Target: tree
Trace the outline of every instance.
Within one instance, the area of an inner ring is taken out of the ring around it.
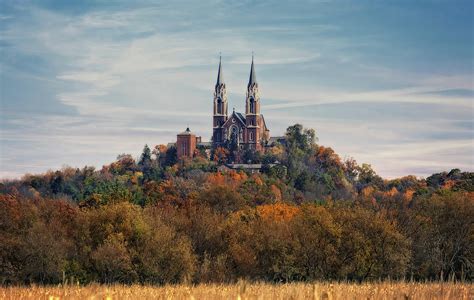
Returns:
[[[172,166],[176,164],[178,160],[177,155],[177,150],[175,147],[171,147],[167,149],[165,158],[164,167]]]
[[[143,149],[140,159],[138,163],[139,166],[146,167],[151,165],[151,151],[147,144],[146,144]]]
[[[297,177],[295,180],[294,185],[296,189],[303,191],[305,191],[311,183],[311,179],[309,173],[306,171],[302,171]]]
[[[154,155],[158,165],[160,166],[164,164],[165,162],[165,158],[167,150],[168,149],[166,145],[160,144],[158,145],[156,145],[153,150],[152,153]]]
[[[341,227],[335,221],[329,210],[324,207],[306,204],[301,206],[301,208],[292,220],[291,224],[294,237],[298,245],[295,249],[297,249],[295,254],[298,258],[297,265],[300,272],[301,279],[308,280],[329,280],[339,278],[337,271],[339,268],[338,264],[339,248],[342,232]]]
[[[293,183],[300,175],[300,174],[308,169],[308,165],[307,161],[309,157],[313,152],[316,139],[315,132],[313,129],[303,129],[303,125],[296,124],[287,128],[286,135],[285,152],[286,156],[283,162],[287,168],[288,180]]]
[[[243,278],[276,282],[324,280],[367,280],[412,278],[419,280],[474,280],[474,173],[456,169],[431,175],[426,180],[408,176],[384,181],[368,164],[358,165],[352,158],[343,162],[333,149],[315,144],[315,133],[297,124],[288,128],[287,141],[272,147],[262,158],[261,174],[249,174],[232,170],[217,171],[217,163],[201,156],[176,162],[176,148],[156,147],[152,155],[146,144],[137,164],[130,154],[119,155],[116,161],[99,170],[89,167],[78,169],[68,167],[38,175],[27,175],[20,180],[5,180],[0,183],[0,284],[57,284],[66,279],[83,283],[91,282],[157,284],[173,284],[183,282],[228,282]],[[223,164],[229,159],[229,149],[217,148],[212,157]],[[255,153],[248,151],[243,155],[256,163]]]
[[[56,171],[54,174],[56,175],[52,178],[51,185],[51,189],[54,194],[57,194],[63,192],[64,188],[64,179],[62,174],[60,171]]]
[[[156,180],[160,179],[162,172],[162,170],[160,166],[159,158],[159,154],[157,155],[157,159],[155,160],[152,159],[152,154],[150,148],[146,144],[139,160],[138,164],[143,174],[143,181]]]
[[[357,187],[359,191],[368,186],[371,186],[377,188],[383,188],[383,179],[379,176],[376,173],[372,168],[370,164],[365,164],[365,163],[359,168],[358,172]]]
[[[290,149],[298,149],[304,152],[309,150],[314,144],[317,140],[314,129],[303,129],[303,126],[300,124],[295,124],[295,125],[288,127],[286,133],[286,146]]]
[[[213,160],[219,164],[223,164],[227,162],[229,155],[229,150],[223,147],[217,147],[214,152],[213,155]]]
[[[227,213],[241,209],[244,205],[244,199],[237,193],[232,189],[228,187],[224,186],[214,186],[200,193],[198,197],[198,201],[205,204],[210,206],[216,211],[222,213]]]
[[[106,283],[118,282],[125,283],[130,283],[134,281],[138,278],[133,266],[131,257],[127,248],[127,245],[125,240],[123,234],[119,233],[110,235],[96,250],[92,252],[92,260],[97,271],[101,282]]]
[[[252,149],[246,149],[243,154],[242,157],[242,161],[245,163],[250,163],[257,164],[261,162],[262,160],[262,156],[260,152]]]
[[[132,155],[128,154],[122,154],[117,157],[117,158],[116,162],[115,162],[110,165],[110,170],[112,174],[119,175],[124,175],[128,173],[132,173],[138,170],[136,163]]]
[[[384,278],[402,278],[406,273],[411,256],[410,249],[410,241],[405,237],[399,231],[395,222],[389,220],[385,214],[372,211],[358,207],[345,207],[337,206],[332,209],[332,215],[341,228],[341,241],[338,250],[338,254],[339,258],[338,262],[339,266],[334,269],[338,270],[338,277],[362,281],[362,280]]]
[[[190,282],[195,271],[196,258],[192,250],[191,242],[188,237],[179,234],[172,228],[164,224],[159,216],[155,214],[153,210],[147,210],[144,215],[144,219],[146,224],[146,228],[137,249],[140,266],[138,270],[143,282],[164,284],[186,282]]]
[[[474,278],[474,192],[443,192],[418,198],[411,213],[411,217],[414,221],[408,233],[413,238],[413,267],[412,271],[417,279],[426,278],[440,280],[455,278],[463,280]]]
[[[76,230],[81,227],[78,221],[78,209],[70,202],[59,199],[51,200],[45,200],[38,196],[34,201],[16,196],[0,195],[0,283],[12,284],[31,283],[56,284],[63,280],[63,271],[67,271],[67,263],[77,258],[76,237]],[[86,235],[80,237],[87,239]]]

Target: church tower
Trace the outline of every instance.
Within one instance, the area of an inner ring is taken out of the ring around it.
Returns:
[[[218,72],[217,81],[215,86],[213,108],[213,135],[212,140],[214,146],[218,146],[225,142],[225,137],[224,128],[221,126],[228,120],[228,105],[226,87],[223,77],[222,66],[220,57]]]
[[[260,98],[254,65],[253,54],[250,73],[246,96],[246,124],[247,130],[245,139],[250,149],[259,150],[261,149],[260,141],[262,137],[260,136],[261,132],[260,128],[261,124],[260,117]]]

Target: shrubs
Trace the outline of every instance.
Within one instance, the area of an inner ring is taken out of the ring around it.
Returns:
[[[252,207],[244,204],[222,186],[215,186],[188,205],[149,206],[145,208],[126,202],[82,209],[63,201],[37,199],[33,201],[11,196],[0,196],[0,225],[1,283],[57,283],[65,280],[84,283],[92,281],[130,283],[135,282],[157,284],[188,282],[230,282],[242,278],[281,282],[300,280],[376,280],[380,278],[401,279],[408,276],[420,279],[438,279],[453,276],[457,278],[472,279],[474,206],[472,193],[460,192],[446,192],[419,199],[408,211],[411,220],[401,229],[397,219],[404,220],[406,212],[393,213],[407,207],[383,208],[366,203],[337,203],[292,205],[281,202]],[[233,201],[219,203],[219,195]]]
[[[0,204],[8,213],[1,216],[0,236],[2,240],[0,283],[57,283],[65,280],[86,282],[95,281],[106,283],[116,282],[127,283],[137,282],[158,283],[175,283],[190,280],[195,268],[195,259],[189,238],[179,234],[172,228],[164,224],[158,216],[135,205],[127,203],[108,205],[97,208],[78,210],[68,204],[49,200],[39,200],[34,203],[9,197],[1,196]],[[74,213],[66,214],[63,206],[68,206]]]

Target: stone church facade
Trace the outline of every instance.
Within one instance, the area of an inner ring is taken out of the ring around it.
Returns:
[[[258,151],[263,151],[270,138],[270,132],[266,125],[264,117],[260,111],[260,100],[259,87],[257,82],[253,58],[252,58],[251,69],[246,93],[245,106],[245,114],[233,111],[229,116],[228,111],[228,101],[226,85],[223,78],[222,65],[221,60],[219,64],[217,80],[215,87],[213,106],[213,123],[212,146],[214,149],[218,147],[232,147],[237,150],[251,149]]]

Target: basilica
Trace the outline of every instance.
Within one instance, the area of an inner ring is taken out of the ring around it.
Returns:
[[[230,116],[228,110],[228,98],[226,85],[223,78],[222,63],[220,58],[217,79],[214,89],[213,105],[212,134],[211,142],[202,142],[200,137],[193,134],[188,127],[184,132],[177,135],[177,141],[167,145],[176,147],[178,158],[185,157],[193,157],[197,147],[201,147],[209,150],[223,147],[233,151],[247,150],[248,149],[260,152],[264,151],[265,147],[270,145],[273,141],[270,140],[270,132],[266,125],[264,117],[260,111],[260,99],[258,82],[257,84],[253,55],[252,58],[249,79],[247,86],[245,101],[245,114],[233,110]]]
[[[270,134],[265,122],[264,116],[260,112],[260,100],[259,87],[257,82],[253,58],[252,58],[249,79],[247,87],[245,102],[245,114],[234,111],[229,116],[228,109],[228,102],[226,85],[224,81],[221,60],[219,62],[217,81],[215,86],[213,104],[213,123],[212,146],[214,149],[218,147],[235,147],[236,150],[250,149],[258,151],[262,151],[269,140]]]

